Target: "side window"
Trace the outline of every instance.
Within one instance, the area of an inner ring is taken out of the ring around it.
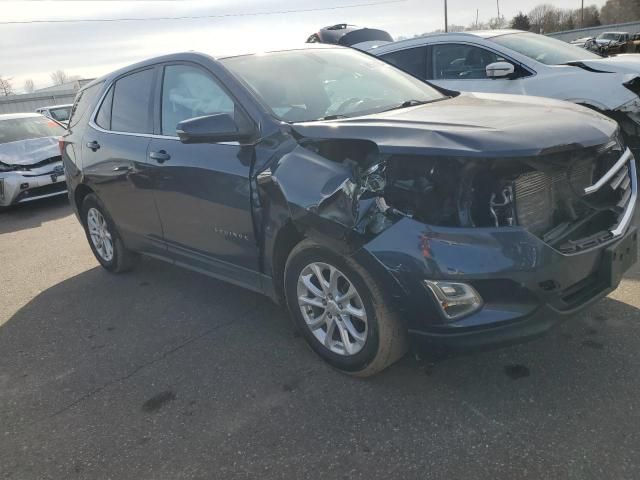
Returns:
[[[113,94],[111,113],[111,130],[118,132],[143,133],[152,133],[153,129],[153,124],[150,109],[150,104],[154,73],[154,69],[148,69],[128,75],[116,81]]]
[[[95,98],[101,89],[102,83],[100,83],[84,89],[79,92],[76,97],[72,108],[69,122],[69,126],[73,127],[77,125],[83,117],[89,107],[94,104]]]
[[[163,135],[175,136],[177,123],[191,118],[219,113],[227,113],[233,116],[235,108],[233,101],[215,80],[209,75],[198,68],[186,65],[169,65],[165,67],[162,90],[162,111],[161,122]]]
[[[427,49],[428,47],[424,46],[392,52],[381,56],[382,59],[395,66],[419,78],[424,79],[426,76]]]
[[[443,80],[486,79],[486,66],[492,63],[506,60],[492,52],[476,46],[460,44],[435,44],[432,49],[433,69],[433,78],[437,80]]]
[[[111,130],[112,102],[113,104],[113,91],[114,89],[112,85],[104,98],[102,104],[99,109],[95,119],[95,123],[102,128],[106,130]]]

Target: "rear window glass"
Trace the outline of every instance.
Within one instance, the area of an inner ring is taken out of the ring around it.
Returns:
[[[64,134],[65,130],[57,123],[45,117],[27,117],[25,118],[19,118],[0,120],[0,144],[24,140],[54,136],[60,136]]]
[[[145,133],[152,133],[153,123],[150,108],[151,93],[154,76],[154,69],[149,69],[128,75],[118,80],[115,84],[111,115],[111,130],[118,132]]]
[[[94,102],[95,97],[99,92],[102,86],[102,82],[80,91],[77,95],[72,108],[70,118],[69,125],[72,127],[76,126],[84,117],[87,110]]]

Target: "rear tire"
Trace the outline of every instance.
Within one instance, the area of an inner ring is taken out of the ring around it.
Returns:
[[[114,223],[103,204],[94,193],[87,195],[82,202],[81,217],[87,239],[94,255],[100,264],[108,271],[114,273],[121,273],[131,270],[136,260],[137,255],[125,247]]]
[[[389,366],[402,357],[407,349],[406,330],[397,315],[390,309],[384,293],[377,281],[361,266],[351,259],[340,255],[309,240],[304,240],[293,249],[286,263],[284,279],[287,305],[294,322],[311,348],[330,365],[344,373],[360,377],[372,376]]]

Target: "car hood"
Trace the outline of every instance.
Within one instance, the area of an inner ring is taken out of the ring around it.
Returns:
[[[615,122],[591,110],[566,102],[538,97],[476,93],[464,93],[456,97],[418,106],[393,110],[367,116],[329,121],[304,122],[292,125],[293,130],[302,137],[321,139],[354,139],[369,140],[376,143],[381,153],[442,155],[451,156],[496,157],[517,157],[538,155],[542,153],[599,145],[609,141],[618,128]]]
[[[640,54],[622,54],[614,56],[603,58],[583,60],[576,62],[584,65],[592,69],[603,72],[616,73],[627,75],[631,78],[640,75]]]
[[[9,165],[17,165],[26,166],[35,164],[49,158],[61,155],[60,154],[58,143],[58,137],[46,137],[42,138],[30,139],[0,144],[0,162]]]

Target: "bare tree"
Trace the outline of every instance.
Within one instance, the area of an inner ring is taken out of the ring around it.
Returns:
[[[640,20],[640,2],[637,0],[608,0],[602,8],[601,13],[602,22],[605,24],[627,22]]]
[[[26,79],[24,83],[24,89],[26,93],[33,93],[35,89],[34,83],[32,79]]]
[[[58,70],[52,73],[51,72],[50,77],[54,85],[61,85],[69,81],[69,77],[65,71],[63,70]]]
[[[557,30],[559,19],[559,11],[555,6],[548,4],[542,4],[537,6],[529,12],[528,16],[530,21],[532,31],[539,33],[549,33]]]
[[[12,84],[11,83],[11,78],[4,78],[0,75],[0,95],[6,96],[11,95],[14,93]]]

